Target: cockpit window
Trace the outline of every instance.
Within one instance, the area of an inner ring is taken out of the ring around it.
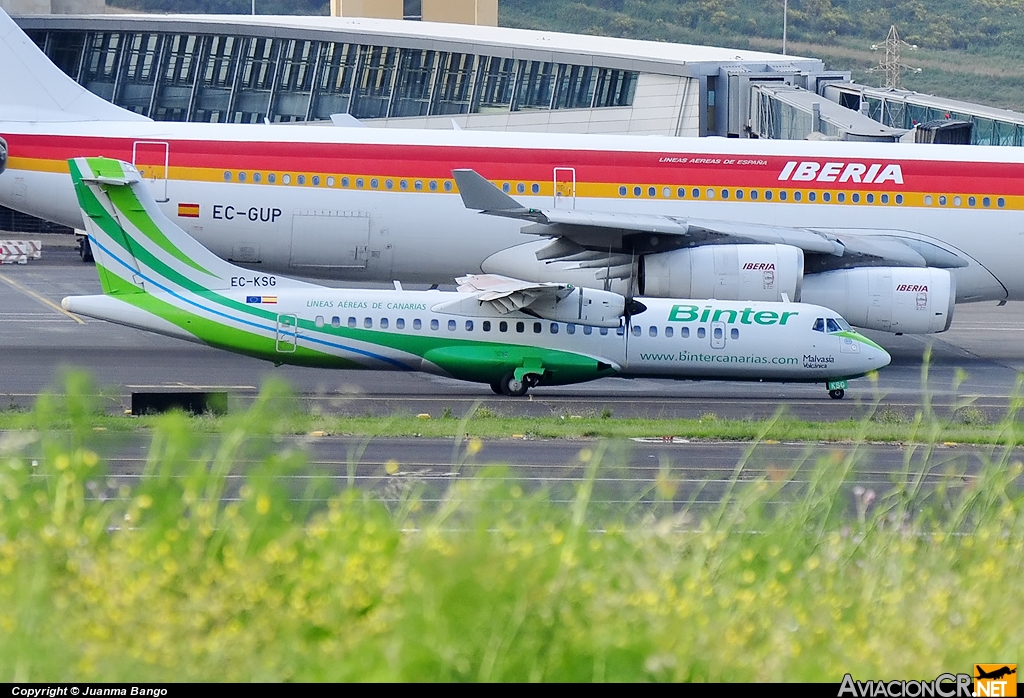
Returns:
[[[825,323],[823,318],[817,318],[814,323],[812,329],[819,332],[824,332]]]
[[[832,318],[828,318],[826,321],[827,328],[827,332],[831,333],[838,332],[842,329],[836,320]]]
[[[852,327],[841,317],[838,317],[834,319],[836,322],[843,331],[852,331]]]

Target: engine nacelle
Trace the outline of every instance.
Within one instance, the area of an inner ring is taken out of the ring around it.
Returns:
[[[556,322],[574,323],[604,327],[618,327],[621,323],[621,318],[625,313],[626,299],[618,293],[590,288],[575,287],[569,294],[561,298],[547,297],[539,299],[523,310],[528,314]]]
[[[8,158],[8,145],[5,139],[0,138],[0,173],[5,172]]]
[[[787,245],[750,244],[746,245],[710,245],[646,255],[641,259],[638,280],[641,295],[654,297],[765,301],[781,301],[784,293],[792,302],[800,300],[804,266],[804,255],[801,249]]]
[[[852,325],[862,328],[901,333],[925,334],[943,332],[949,328],[954,314],[955,293],[955,280],[948,270],[933,268],[864,267],[851,269],[830,271],[805,277],[802,298],[804,302],[822,305],[838,312]]]

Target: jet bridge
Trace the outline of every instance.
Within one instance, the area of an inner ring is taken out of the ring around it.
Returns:
[[[748,129],[751,138],[792,139],[824,138],[832,140],[896,142],[909,130],[881,123],[866,115],[823,97],[814,92],[796,86],[774,83],[751,83],[750,90]]]

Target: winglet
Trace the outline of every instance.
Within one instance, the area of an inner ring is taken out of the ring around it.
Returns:
[[[514,199],[503,192],[489,181],[472,169],[454,169],[452,173],[465,206],[469,209],[498,212],[528,212],[527,208]]]

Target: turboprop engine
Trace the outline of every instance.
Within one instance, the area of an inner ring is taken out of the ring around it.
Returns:
[[[750,244],[746,245],[711,245],[646,255],[641,258],[638,271],[638,289],[641,295],[674,298],[701,298],[726,300],[781,301],[784,293],[789,300],[800,300],[804,268],[803,250],[793,246],[776,244]]]
[[[952,322],[956,292],[955,279],[948,270],[935,268],[873,267],[863,267],[851,269],[830,271],[804,277],[802,302],[824,305],[836,311],[856,327],[899,333],[936,333],[946,331]]]

